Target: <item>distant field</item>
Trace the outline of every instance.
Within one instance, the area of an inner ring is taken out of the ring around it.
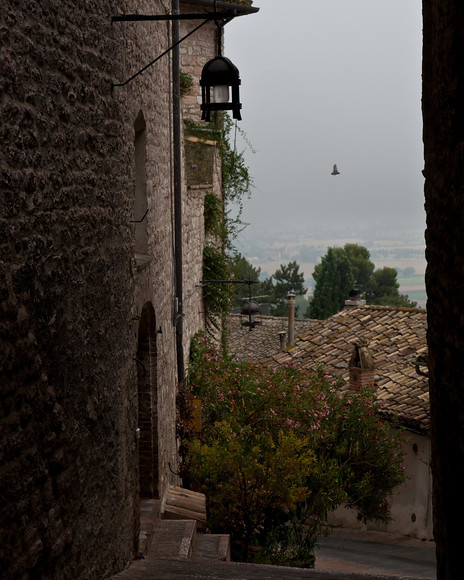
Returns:
[[[397,279],[400,284],[401,287],[413,287],[418,286],[426,288],[425,287],[425,280],[424,275],[420,275],[418,274],[413,276],[405,277],[400,277],[399,275]]]
[[[424,275],[416,275],[408,277],[398,277],[397,279],[400,285],[399,291],[403,294],[407,294],[410,300],[416,301],[418,306],[424,308],[426,305],[427,297],[425,289],[425,282]]]

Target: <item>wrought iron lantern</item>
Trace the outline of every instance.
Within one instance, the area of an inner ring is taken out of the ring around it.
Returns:
[[[220,111],[231,110],[233,114],[234,119],[241,120],[240,110],[243,106],[240,102],[239,89],[241,82],[238,68],[227,57],[217,56],[206,63],[202,71],[200,82],[202,89],[202,103],[201,107],[202,115],[201,119],[209,123],[212,111]]]

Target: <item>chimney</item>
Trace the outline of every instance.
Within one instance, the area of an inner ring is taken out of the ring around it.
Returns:
[[[285,330],[278,332],[279,336],[280,344],[280,352],[282,352],[285,350],[286,346],[285,344],[286,340],[286,334],[287,334]]]
[[[362,294],[361,291],[352,289],[354,290],[350,291],[348,300],[345,300],[344,310],[350,310],[366,304],[366,300],[362,299],[361,298]]]
[[[366,343],[362,342],[354,345],[354,350],[349,363],[349,389],[357,393],[363,387],[374,387],[375,383],[375,369],[373,357]]]
[[[294,345],[294,329],[295,307],[295,294],[290,292],[287,296],[288,300],[287,304],[288,306],[288,328],[287,343],[287,347],[290,347]]]

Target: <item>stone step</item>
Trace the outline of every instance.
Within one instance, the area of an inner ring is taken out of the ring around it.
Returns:
[[[161,501],[153,499],[142,499],[140,502],[140,519],[139,542],[139,556],[146,554],[148,546],[152,536],[154,524],[155,521],[159,520],[160,514]]]
[[[212,560],[230,562],[230,539],[228,534],[197,534],[195,540],[192,553],[192,559],[199,560]]]
[[[191,556],[194,541],[196,532],[196,520],[160,520],[154,525],[153,534],[148,551],[148,556],[156,558],[158,557],[169,558],[187,558]]]

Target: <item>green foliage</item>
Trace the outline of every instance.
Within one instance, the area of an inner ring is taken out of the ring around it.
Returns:
[[[324,319],[341,310],[352,289],[356,288],[363,292],[368,304],[373,304],[403,307],[415,307],[417,303],[409,300],[408,296],[399,294],[396,269],[385,267],[377,270],[370,258],[370,253],[365,247],[355,244],[347,244],[342,248],[328,248],[328,252],[314,268],[313,277],[316,282],[314,294],[307,311],[307,317],[311,318]]]
[[[253,180],[246,164],[243,151],[238,151],[236,145],[236,137],[239,132],[248,144],[246,136],[228,114],[217,115],[215,120],[206,126],[197,124],[190,120],[184,120],[187,133],[203,140],[211,140],[216,141],[221,160],[222,180],[222,193],[224,204],[222,220],[224,225],[224,234],[223,239],[225,247],[230,248],[237,235],[246,225],[241,220],[244,203],[251,195]]]
[[[304,286],[304,276],[299,270],[300,266],[294,261],[280,267],[271,277],[263,281],[259,282],[259,277],[261,272],[260,268],[255,268],[242,254],[237,254],[231,258],[231,270],[234,279],[248,279],[258,282],[252,286],[252,292],[253,296],[259,296],[259,303],[272,303],[271,313],[276,316],[287,316],[287,295],[291,290],[298,296],[303,296],[307,290]],[[241,288],[237,287],[234,292],[233,299],[234,306],[239,306],[243,303],[242,299],[248,297],[248,287]]]
[[[401,294],[397,292],[398,293],[393,294],[375,298],[370,298],[368,303],[373,304],[387,306],[409,308],[413,308],[417,306],[417,302],[410,300],[408,295]]]
[[[255,268],[244,256],[239,253],[237,253],[229,258],[231,277],[231,279],[240,280],[248,280],[252,282],[251,289],[252,296],[263,295],[262,284],[259,282],[260,268]],[[237,284],[233,289],[232,302],[233,306],[240,307],[244,304],[244,299],[248,299],[250,294],[250,287],[246,284]]]
[[[375,297],[382,297],[386,295],[392,295],[398,292],[399,284],[397,281],[397,272],[394,268],[384,267],[385,268],[378,269],[373,273],[373,277],[371,293]]]
[[[205,233],[215,236],[220,240],[223,240],[226,234],[224,226],[223,213],[223,205],[220,199],[214,194],[209,192],[205,194],[204,201],[204,221]]]
[[[187,73],[180,71],[180,90],[181,96],[185,96],[185,95],[190,93],[193,87],[193,80],[191,76]]]
[[[245,163],[243,152],[238,152],[236,148],[236,132],[244,133],[238,126],[237,123],[233,121],[229,115],[224,115],[223,120],[223,136],[221,142],[222,174],[223,184],[223,193],[225,198],[230,202],[241,203],[250,196],[253,182]],[[230,142],[233,138],[233,143]]]
[[[393,268],[385,267],[374,271],[370,289],[370,291],[367,295],[367,300],[369,304],[387,305],[391,306],[410,307],[415,307],[418,303],[409,300],[408,296],[399,294],[399,284],[397,280],[397,271]]]
[[[369,289],[375,267],[374,263],[370,260],[370,253],[366,248],[357,244],[347,243],[343,249],[350,262],[356,288],[362,291],[365,291]]]
[[[222,177],[222,188],[225,205],[225,218],[227,225],[228,236],[230,240],[236,239],[237,234],[247,226],[241,221],[245,199],[246,200],[250,198],[253,185],[253,181],[245,162],[244,156],[244,152],[237,151],[236,144],[236,137],[238,132],[245,136],[244,132],[238,127],[237,122],[234,123],[229,115],[223,115],[223,121],[222,138],[220,142],[220,146]]]
[[[216,284],[205,284],[203,288],[203,293],[206,309],[207,319],[213,326],[217,328],[219,319],[224,315],[230,312],[231,304],[230,300],[231,290],[230,285]],[[223,252],[211,246],[205,246],[203,253],[203,280],[227,280],[229,276],[229,269],[227,257]]]
[[[309,304],[308,300],[303,296],[299,295],[300,296],[296,296],[295,302],[295,306],[296,312],[295,316],[299,318],[303,318],[305,315],[307,311]]]
[[[300,266],[294,261],[284,265],[281,264],[279,269],[273,274],[273,279],[275,280],[273,306],[271,310],[271,314],[278,316],[285,316],[287,313],[287,297],[290,292],[294,293],[296,295],[304,295],[307,291],[304,285],[304,275],[299,270]]]
[[[258,281],[261,272],[261,268],[256,268],[241,254],[237,252],[232,256],[230,258],[231,270],[235,279],[249,280]]]
[[[208,497],[208,517],[212,531],[231,533],[234,545],[241,547],[239,557],[249,559],[249,546],[255,544],[262,547],[260,560],[272,563],[312,567],[314,560],[314,547],[326,521],[327,512],[343,504],[354,507],[362,518],[370,518],[386,522],[389,518],[388,496],[394,488],[405,480],[402,465],[401,438],[378,418],[378,406],[371,391],[343,393],[320,372],[309,377],[291,365],[270,369],[220,356],[203,337],[198,337],[193,346],[186,397],[201,398],[202,422],[201,434],[193,434],[184,422],[184,440],[188,475]]]
[[[242,153],[238,152],[235,145],[235,137],[238,129],[228,115],[218,115],[213,123],[206,125],[200,125],[189,120],[184,121],[186,132],[203,140],[211,140],[216,142],[221,159],[222,177],[222,201],[212,193],[206,193],[204,201],[204,212],[205,232],[216,238],[217,246],[212,243],[205,247],[203,257],[203,280],[229,280],[231,276],[229,261],[225,254],[225,250],[232,249],[232,243],[238,232],[243,226],[241,216],[244,200],[250,196],[252,181]],[[232,287],[227,284],[205,284],[203,291],[208,323],[217,328],[219,319],[230,311]],[[239,208],[238,215],[232,216],[231,205]],[[233,143],[230,142],[234,131]]]
[[[324,319],[341,310],[354,285],[354,279],[351,266],[348,258],[342,248],[329,248],[326,255],[322,257],[321,263],[315,267],[315,271],[312,276],[316,281],[316,285],[313,296],[308,308],[307,317],[317,319]]]

